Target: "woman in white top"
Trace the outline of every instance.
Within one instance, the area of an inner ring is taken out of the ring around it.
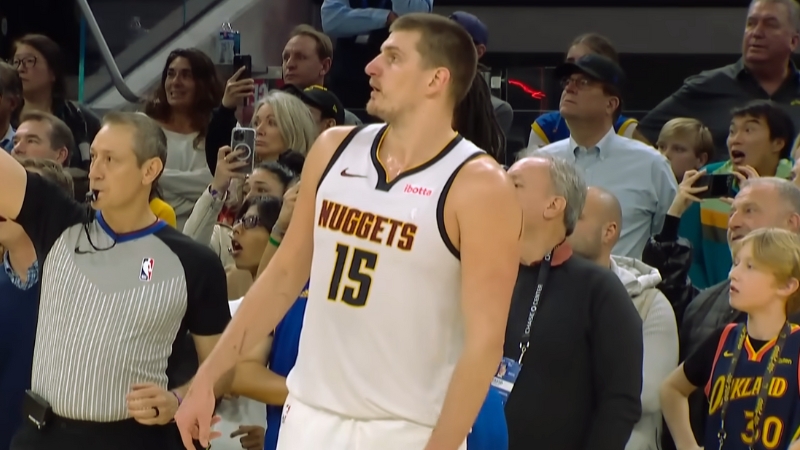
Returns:
[[[167,138],[167,158],[164,170],[159,181],[166,202],[172,206],[176,213],[178,229],[182,229],[200,195],[213,178],[205,160],[204,140],[213,109],[220,104],[223,94],[223,85],[210,58],[197,48],[173,50],[169,55],[162,73],[161,82],[145,105],[144,112],[160,124]]]
[[[279,91],[271,91],[257,104],[251,125],[256,131],[256,151],[257,165],[270,162],[278,162],[296,175],[301,172],[304,158],[317,136],[317,127],[308,107],[295,96]],[[234,182],[242,182],[245,176],[234,171],[244,163],[236,162],[230,147],[226,146],[219,150],[213,182],[203,191],[183,229],[185,234],[204,244],[208,244],[218,252],[224,265],[228,266],[231,262],[229,255],[225,254],[228,250],[230,239],[230,229],[217,221],[225,205],[236,211],[245,197],[229,187]],[[268,175],[256,169],[245,186],[253,186],[262,182],[261,178]],[[232,195],[237,197],[230,202]]]

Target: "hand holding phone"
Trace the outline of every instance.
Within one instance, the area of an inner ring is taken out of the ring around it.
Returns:
[[[695,187],[702,187],[706,185],[707,189],[701,192],[697,193],[697,197],[704,199],[731,197],[735,196],[734,188],[737,178],[735,174],[707,174],[700,177],[694,184]]]
[[[252,59],[251,55],[236,55],[233,59],[234,70],[238,71],[242,70],[239,79],[252,79]]]
[[[239,104],[243,100],[254,94],[255,90],[255,83],[249,72],[245,78],[244,73],[248,71],[249,63],[248,66],[242,65],[236,71],[227,81],[222,101],[223,106],[230,109],[235,109]]]

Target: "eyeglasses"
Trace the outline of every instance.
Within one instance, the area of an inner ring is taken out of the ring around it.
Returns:
[[[252,229],[260,225],[261,225],[259,217],[254,215],[252,216],[245,216],[235,221],[233,225],[235,227],[240,224],[244,229]]]
[[[577,89],[582,90],[597,83],[593,80],[585,78],[563,78],[561,81],[561,88],[566,89],[569,85],[574,83]]]
[[[19,58],[15,58],[11,63],[14,67],[18,69],[22,66],[26,68],[34,68],[37,62],[37,57],[30,55],[32,56],[26,56]]]

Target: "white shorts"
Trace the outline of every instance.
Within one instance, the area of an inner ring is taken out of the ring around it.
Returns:
[[[277,446],[277,450],[424,450],[432,432],[431,428],[400,420],[362,420],[350,419],[311,407],[300,402],[289,395],[284,406]],[[459,450],[466,450],[465,442]]]

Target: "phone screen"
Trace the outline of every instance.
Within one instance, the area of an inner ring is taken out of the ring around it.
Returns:
[[[239,77],[240,80],[252,78],[252,60],[251,55],[236,55],[233,60],[234,70],[235,71],[239,70],[243,66],[245,69]]]
[[[694,187],[708,186],[707,190],[697,194],[698,197],[703,198],[717,198],[728,197],[732,198],[735,196],[734,187],[737,178],[732,174],[714,174],[710,175],[705,175],[699,178]]]

